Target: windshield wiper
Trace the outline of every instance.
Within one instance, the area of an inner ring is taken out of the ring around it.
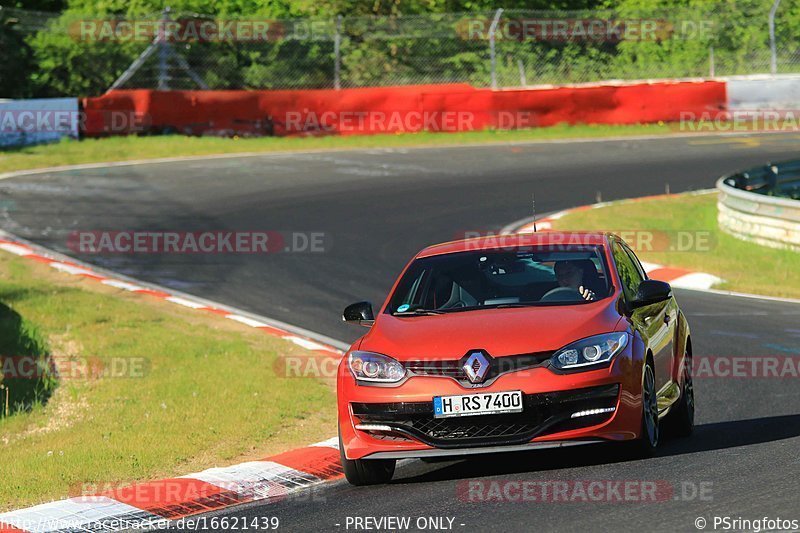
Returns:
[[[395,316],[413,316],[436,315],[440,315],[446,313],[440,310],[420,309],[415,309],[406,311],[391,313]]]

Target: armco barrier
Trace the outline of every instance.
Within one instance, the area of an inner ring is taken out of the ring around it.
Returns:
[[[800,252],[800,199],[767,195],[762,192],[778,190],[785,192],[800,192],[800,161],[778,165],[772,165],[720,178],[716,185],[719,191],[718,206],[718,223],[722,230],[740,239],[775,248],[789,249]]]
[[[680,112],[703,113],[726,109],[726,83],[717,81],[658,81],[639,83],[492,91],[461,84],[411,86],[334,90],[252,91],[164,91],[142,90],[113,91],[102,96],[82,99],[83,108],[86,113],[83,135],[93,137],[113,134],[174,132],[187,134],[250,135],[366,134],[423,131],[467,131],[491,128],[510,129],[561,124],[625,124],[680,120]]]
[[[791,75],[734,77],[727,80],[728,106],[731,111],[744,110],[748,111],[757,110],[791,110],[796,109],[800,98],[800,75]]]
[[[51,99],[35,99],[5,100],[0,103],[0,147],[18,146],[57,141],[64,137],[78,138],[79,134],[80,118],[78,111],[78,98],[53,98]]]

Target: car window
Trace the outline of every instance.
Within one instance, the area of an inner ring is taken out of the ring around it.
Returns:
[[[612,245],[612,252],[625,297],[628,302],[635,298],[639,285],[644,279],[643,273],[640,272],[640,267],[636,265],[631,257],[618,242],[614,241]]]
[[[433,310],[443,312],[457,311],[500,306],[578,304],[587,302],[578,290],[581,286],[593,292],[595,301],[608,296],[608,280],[602,247],[588,246],[574,248],[538,246],[534,248],[472,251],[447,254],[417,259],[404,274],[391,298],[386,312],[410,313],[419,310]]]
[[[627,245],[623,244],[623,247],[625,251],[630,257],[640,275],[641,279],[648,279],[648,277],[645,270],[637,256],[635,254]]]

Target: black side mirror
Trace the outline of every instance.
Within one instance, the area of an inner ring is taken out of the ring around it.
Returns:
[[[641,282],[638,288],[636,296],[632,302],[630,302],[630,307],[634,309],[662,302],[668,300],[672,295],[671,287],[667,282],[649,279]]]
[[[371,302],[363,301],[349,305],[344,309],[342,317],[345,322],[354,323],[369,327],[374,323],[374,314]]]

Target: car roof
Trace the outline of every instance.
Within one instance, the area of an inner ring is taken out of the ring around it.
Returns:
[[[447,242],[426,247],[417,254],[415,258],[420,258],[459,252],[534,246],[560,245],[564,246],[575,245],[601,246],[605,245],[612,234],[604,232],[566,232],[542,231],[541,232],[512,234],[493,235]]]

